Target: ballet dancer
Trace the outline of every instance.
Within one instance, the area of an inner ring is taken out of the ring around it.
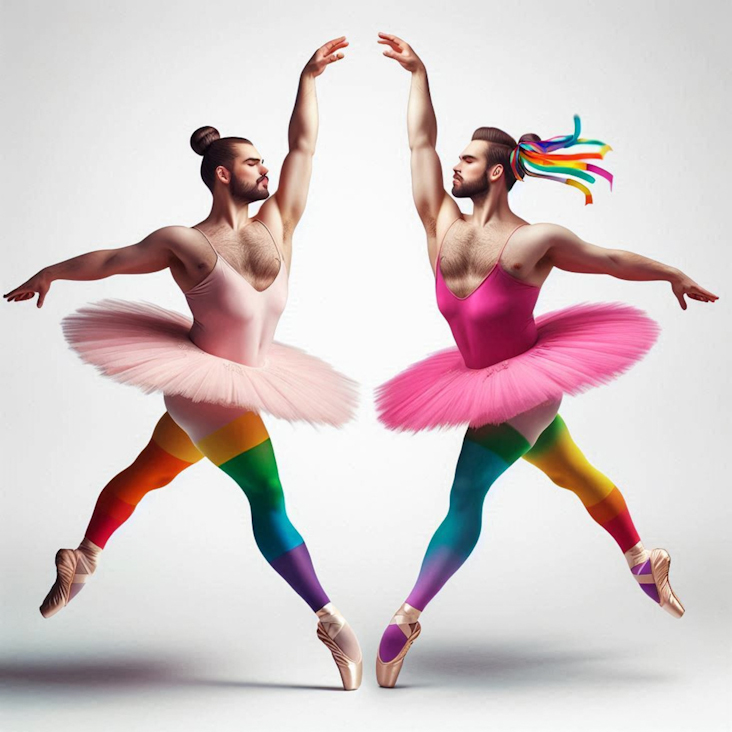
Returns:
[[[120,382],[163,393],[166,410],[138,458],[104,487],[82,541],[77,549],[60,549],[56,556],[57,579],[40,608],[43,617],[51,617],[71,601],[94,572],[108,539],[129,517],[146,494],[171,482],[180,472],[205,457],[237,482],[249,500],[255,539],[263,556],[317,615],[317,636],[333,654],[345,689],[358,689],[362,673],[362,655],[355,633],[322,588],[302,537],[288,517],[272,444],[260,412],[292,421],[340,425],[352,417],[357,401],[356,384],[316,358],[272,340],[287,299],[293,234],[305,208],[319,123],[315,81],[328,65],[342,59],[347,40],[341,36],[318,49],[303,69],[289,128],[289,151],[282,165],[279,188],[270,196],[265,162],[253,143],[241,137],[221,137],[213,127],[200,127],[190,138],[194,151],[203,156],[200,175],[214,198],[209,216],[194,227],[174,226],[162,228],[131,247],[91,252],[45,268],[4,297],[11,301],[25,301],[38,292],[37,306],[42,307],[51,283],[58,279],[95,280],[118,274],[139,274],[168,269],[185,296],[194,319],[153,305],[107,299],[82,308],[62,320],[65,338],[82,359]],[[256,215],[250,217],[249,204],[264,200]]]
[[[669,556],[663,549],[646,550],[639,536],[619,487],[585,458],[558,411],[564,393],[572,395],[613,380],[645,355],[657,338],[660,327],[640,310],[621,303],[583,303],[535,317],[533,313],[540,289],[554,267],[572,272],[602,274],[633,281],[667,280],[684,310],[684,295],[701,302],[714,302],[718,297],[698,285],[680,270],[630,252],[593,246],[564,228],[550,224],[529,224],[511,211],[507,196],[515,182],[531,175],[563,182],[583,191],[587,204],[593,199],[585,183],[594,183],[593,173],[613,182],[610,173],[587,160],[600,160],[609,149],[603,142],[581,139],[578,117],[574,134],[545,140],[526,134],[518,141],[495,127],[478,128],[453,169],[452,196],[472,199],[473,213],[465,216],[443,187],[441,163],[436,152],[436,122],[424,63],[407,43],[392,34],[380,33],[378,43],[388,46],[384,53],[412,74],[407,116],[414,202],[427,234],[428,254],[436,279],[437,306],[450,325],[457,346],[437,353],[412,366],[376,389],[379,418],[389,429],[413,431],[468,423],[451,490],[448,513],[430,541],[414,588],[392,618],[381,639],[376,664],[378,684],[393,688],[408,650],[421,631],[419,614],[472,552],[480,535],[484,497],[495,480],[521,457],[537,467],[556,484],[575,493],[593,519],[611,535],[625,555],[632,576],[648,596],[677,618],[685,611],[668,582]],[[598,152],[574,154],[554,153],[578,145],[595,146]]]

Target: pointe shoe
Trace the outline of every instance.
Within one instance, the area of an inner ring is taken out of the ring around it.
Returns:
[[[330,651],[338,668],[344,690],[357,690],[361,684],[362,679],[363,661],[361,651],[358,647],[358,658],[354,659],[347,655],[335,640],[347,623],[341,614],[336,611],[319,614],[319,621],[317,627],[317,636]]]
[[[670,566],[670,555],[663,549],[652,549],[650,558],[652,574],[658,591],[661,607],[675,617],[679,618],[683,616],[685,609],[671,588],[668,578]]]
[[[679,618],[683,616],[685,609],[671,588],[668,578],[670,563],[670,555],[663,549],[652,549],[648,560],[636,566],[631,569],[636,579],[644,590],[652,599],[656,599],[650,591],[646,590],[646,586],[653,585],[656,591],[658,604],[672,616]]]
[[[57,578],[39,609],[44,618],[50,618],[66,606],[82,587],[96,567],[80,549],[60,549],[57,553],[55,559]]]
[[[412,644],[421,633],[421,625],[409,612],[409,608],[403,612],[399,612],[390,620],[390,625],[397,624],[406,637],[405,643],[397,656],[390,661],[384,662],[377,651],[376,674],[378,684],[384,688],[393,688],[396,684],[404,659]]]

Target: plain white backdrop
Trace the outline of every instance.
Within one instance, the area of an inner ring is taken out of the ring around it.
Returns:
[[[202,461],[146,500],[109,543],[94,581],[60,615],[45,621],[36,610],[54,579],[53,556],[60,546],[77,546],[101,487],[141,451],[164,408],[162,400],[101,377],[67,348],[58,323],[72,309],[105,297],[144,300],[187,312],[183,296],[168,272],[90,282],[56,281],[40,311],[33,302],[2,303],[3,387],[0,730],[319,730],[344,729],[648,730],[729,729],[730,634],[729,483],[730,392],[728,203],[730,54],[725,33],[732,16],[728,2],[474,2],[262,3],[234,2],[22,2],[2,2],[2,292],[8,292],[43,267],[90,250],[128,245],[165,224],[192,225],[206,216],[211,202],[187,139],[202,124],[251,139],[265,157],[275,191],[300,70],[317,47],[344,33],[350,41],[344,58],[317,79],[320,131],[308,206],[295,236],[289,302],[276,337],[322,357],[363,384],[358,421],[339,431],[268,421],[292,518],[306,540],[324,586],[358,632],[366,657],[364,685],[354,694],[342,694],[331,656],[317,640],[311,611],[263,561],[252,538],[247,503],[235,483]],[[375,43],[380,29],[410,41],[427,65],[439,126],[438,147],[446,177],[476,126],[496,125],[513,134],[565,135],[579,113],[585,134],[613,145],[605,161],[617,180],[612,194],[600,180],[591,207],[570,187],[531,180],[510,195],[516,211],[530,221],[554,221],[599,245],[631,250],[680,268],[720,298],[715,304],[690,301],[683,312],[666,282],[641,283],[555,271],[540,295],[537,314],[582,301],[623,301],[641,307],[663,327],[659,343],[632,371],[608,386],[565,400],[560,411],[587,457],[622,489],[646,546],[665,546],[673,557],[671,579],[688,613],[677,621],[638,591],[614,542],[587,515],[578,500],[522,460],[495,484],[486,501],[483,536],[473,556],[423,614],[423,634],[407,659],[397,691],[379,690],[372,671],[379,634],[411,587],[430,536],[443,516],[462,431],[395,436],[376,424],[372,388],[412,362],[452,341],[437,309],[423,231],[411,201],[406,123],[409,75]]]

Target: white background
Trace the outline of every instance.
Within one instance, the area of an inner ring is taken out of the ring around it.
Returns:
[[[56,281],[43,305],[3,302],[2,579],[0,684],[3,688],[1,730],[399,729],[592,730],[729,730],[730,635],[729,336],[729,236],[724,219],[728,205],[730,53],[724,50],[731,12],[727,2],[424,2],[313,3],[239,2],[68,2],[2,3],[2,292],[8,292],[43,267],[90,250],[128,245],[165,224],[192,225],[206,216],[210,202],[187,138],[201,124],[253,140],[271,169],[271,190],[275,190],[299,73],[317,46],[344,33],[351,40],[345,57],[317,80],[321,125],[308,208],[295,236],[289,303],[276,337],[320,356],[363,384],[359,419],[340,432],[268,420],[292,519],[306,539],[324,586],[358,632],[366,655],[365,684],[354,694],[339,693],[339,678],[307,607],[265,563],[252,540],[247,503],[234,482],[204,461],[144,501],[110,543],[92,583],[62,614],[45,621],[36,610],[54,578],[53,557],[59,546],[77,546],[101,487],[138,455],[164,409],[162,399],[104,379],[67,349],[58,322],[85,302],[111,297],[144,300],[187,312],[184,298],[168,272],[90,282]],[[615,383],[564,402],[560,411],[584,453],[623,491],[644,542],[672,552],[672,583],[688,611],[681,621],[668,616],[638,590],[615,543],[589,518],[578,500],[522,460],[496,483],[486,501],[483,536],[473,556],[423,614],[423,635],[410,653],[396,691],[378,689],[372,667],[380,632],[412,586],[430,536],[444,515],[462,431],[396,436],[375,423],[371,389],[408,364],[452,342],[437,309],[424,238],[411,198],[405,116],[410,76],[375,44],[380,29],[409,40],[427,65],[439,126],[438,146],[446,178],[476,126],[549,136],[571,132],[573,112],[582,115],[583,134],[612,144],[606,163],[617,178],[612,194],[600,179],[591,207],[570,187],[532,180],[510,194],[515,211],[529,220],[561,223],[592,243],[634,251],[680,268],[721,299],[681,309],[667,282],[642,283],[555,271],[540,295],[537,314],[582,301],[623,301],[639,306],[662,325],[660,341],[644,360]]]

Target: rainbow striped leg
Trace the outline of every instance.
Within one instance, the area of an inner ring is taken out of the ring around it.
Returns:
[[[525,460],[540,469],[557,485],[575,493],[581,501],[592,518],[613,537],[625,556],[633,576],[647,595],[660,605],[660,598],[651,570],[650,553],[644,548],[621,491],[612,481],[589,462],[572,438],[562,417],[558,414],[553,422],[546,428],[530,451],[523,456]]]
[[[39,609],[45,617],[51,617],[68,604],[81,590],[98,565],[102,550],[111,536],[131,515],[144,496],[151,491],[168,484],[182,471],[203,458],[188,436],[166,411],[159,420],[148,443],[132,464],[115,476],[103,489],[98,499],[83,540],[77,549],[60,549],[56,556],[57,579]]]
[[[404,603],[394,616],[382,636],[377,659],[377,676],[381,676],[380,685],[394,685],[404,653],[421,629],[416,619],[424,608],[466,560],[473,550],[481,533],[483,504],[488,491],[498,477],[528,451],[537,438],[557,413],[561,398],[528,411],[500,425],[488,425],[467,431],[457,465],[450,495],[449,509],[447,515],[434,534],[426,552],[416,584]],[[389,664],[398,664],[390,670]]]
[[[255,413],[224,405],[197,403],[183,397],[166,395],[165,404],[173,418],[189,436],[199,451],[237,483],[249,500],[254,536],[259,549],[267,561],[307,603],[316,612],[330,602],[318,580],[306,545],[287,515],[284,496],[271,440],[261,417]]]

